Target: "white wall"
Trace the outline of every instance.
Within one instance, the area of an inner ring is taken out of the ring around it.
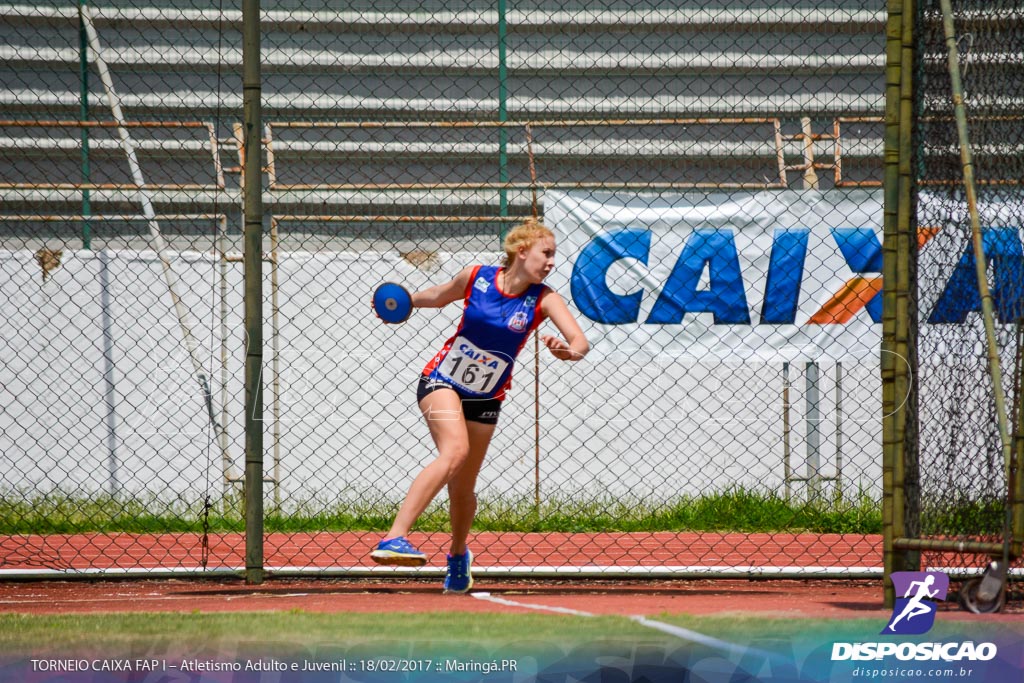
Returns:
[[[186,501],[221,489],[224,469],[157,255],[138,251],[65,251],[60,265],[44,283],[32,251],[0,251],[0,472],[0,488],[35,494],[56,490],[95,493],[112,490]],[[415,405],[414,384],[423,365],[455,328],[461,309],[419,310],[402,326],[383,325],[370,311],[371,292],[380,281],[397,280],[414,289],[452,277],[464,264],[496,261],[495,254],[442,253],[430,270],[420,270],[395,253],[283,254],[279,267],[280,441],[282,496],[286,506],[330,504],[342,497],[367,502],[398,499],[433,451],[427,429]],[[540,360],[540,474],[543,497],[600,496],[651,502],[739,485],[783,491],[782,365],[695,363],[658,355],[621,357],[593,353],[580,363],[559,362],[543,351]],[[481,496],[515,495],[532,499],[535,474],[533,342],[522,353],[495,440],[481,475]],[[844,363],[842,431],[845,491],[880,490],[880,382],[876,365]],[[220,266],[207,254],[183,253],[173,258],[202,364],[209,374],[220,419]],[[235,476],[244,469],[242,270],[238,262],[227,265],[228,429]],[[821,468],[831,476],[836,452],[835,363],[821,366]],[[274,437],[270,265],[265,263],[265,437],[267,473],[273,474]],[[803,366],[789,369],[793,468],[804,474],[805,438]],[[549,283],[568,297],[567,275],[556,271]],[[111,347],[109,364],[105,357],[105,338]]]

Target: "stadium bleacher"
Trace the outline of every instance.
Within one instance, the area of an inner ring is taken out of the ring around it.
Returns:
[[[270,178],[266,202],[277,213],[488,215],[529,211],[529,153],[533,152],[540,187],[801,187],[806,131],[817,137],[811,147],[822,189],[838,183],[878,182],[881,172],[885,8],[879,2],[837,3],[829,10],[794,0],[782,7],[701,7],[695,2],[588,3],[579,7],[543,0],[508,8],[505,68],[500,70],[497,3],[401,2],[333,10],[307,2],[263,3],[263,104]],[[163,212],[222,210],[240,203],[238,145],[241,110],[241,11],[198,2],[184,9],[177,3],[142,0],[137,3],[105,1],[87,9],[111,75],[112,92],[101,82],[95,54],[90,55],[87,119],[112,122],[110,98],[116,96],[129,122],[192,122],[212,126],[214,143],[198,128],[141,127],[130,131],[153,202]],[[0,119],[0,199],[16,213],[77,213],[81,199],[81,126],[38,124],[42,121],[76,121],[82,116],[79,11],[75,2],[0,5]],[[96,212],[131,210],[134,190],[116,128],[89,129],[91,204]],[[841,144],[842,176],[834,172],[837,144]],[[495,121],[508,120],[504,142]],[[532,146],[525,141],[525,122],[531,122]]]

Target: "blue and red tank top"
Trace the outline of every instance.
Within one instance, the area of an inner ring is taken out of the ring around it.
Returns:
[[[423,369],[424,376],[451,384],[456,391],[466,397],[503,399],[510,385],[514,362],[529,336],[541,321],[540,303],[547,286],[542,284],[532,284],[519,296],[511,296],[501,291],[497,283],[497,276],[501,268],[497,266],[475,266],[466,289],[463,316],[455,333]]]

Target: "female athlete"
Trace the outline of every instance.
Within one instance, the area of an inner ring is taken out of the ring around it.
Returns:
[[[533,330],[545,319],[550,319],[564,338],[544,334],[540,339],[555,358],[567,361],[581,360],[589,350],[588,341],[562,298],[542,282],[554,267],[555,243],[553,232],[533,219],[509,231],[505,241],[506,266],[467,266],[450,282],[413,293],[412,307],[438,308],[463,299],[463,316],[457,330],[425,367],[416,387],[418,401],[439,455],[416,476],[387,534],[370,556],[377,564],[420,566],[428,559],[405,538],[420,515],[445,485],[448,489],[452,535],[444,584],[445,593],[467,593],[473,585],[471,573],[472,554],[465,544],[476,512],[475,484],[510,383],[514,360]]]

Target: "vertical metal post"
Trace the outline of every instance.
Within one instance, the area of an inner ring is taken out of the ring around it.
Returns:
[[[1010,552],[1013,557],[1020,557],[1024,546],[1024,450],[1021,449],[1021,445],[1024,441],[1024,437],[1018,439],[1018,449],[1011,473],[1012,480],[1010,484],[1012,496],[1009,502],[1011,518],[1010,524],[1011,534],[1011,541]]]
[[[843,431],[842,378],[842,363],[837,360],[836,367],[835,418],[836,422],[835,445],[836,450],[835,461],[835,477],[834,481],[835,491],[834,500],[838,503],[842,503],[843,499],[842,474],[843,466]]]
[[[806,388],[805,392],[806,410],[806,455],[805,460],[807,483],[807,492],[808,502],[819,502],[821,493],[820,430],[820,406],[819,365],[814,362],[807,362],[805,368],[805,376]]]
[[[539,519],[540,505],[540,455],[541,451],[540,442],[540,351],[539,330],[535,330],[534,337],[535,375],[535,404],[534,408],[535,448],[535,508]],[[525,138],[527,149],[531,186],[531,209],[533,218],[538,219],[539,211],[536,187],[537,183],[537,177],[532,142],[532,133],[530,124],[526,123],[524,127]]]
[[[279,263],[278,238],[278,230],[279,222],[273,217],[270,224],[271,263],[271,290],[272,322],[271,339],[273,399],[272,413],[273,425],[272,435],[273,441],[272,459],[273,463],[273,477],[275,514],[280,514],[280,487],[281,479],[280,460],[281,456],[280,381],[280,353],[279,348],[280,322],[278,267]]]
[[[506,40],[507,36],[506,13],[507,0],[498,0],[498,120],[503,123],[508,121],[507,100],[507,91]],[[499,136],[499,183],[505,183],[509,181],[507,150],[508,133],[505,125],[498,128]],[[499,191],[499,215],[503,217],[508,216],[508,193],[506,188],[502,187]]]
[[[231,459],[228,452],[229,439],[228,434],[229,417],[228,402],[228,384],[229,380],[228,363],[229,359],[227,318],[229,313],[228,304],[228,264],[226,251],[227,231],[227,216],[221,216],[218,220],[218,254],[220,273],[220,347],[221,373],[221,423],[220,438],[223,486],[224,511],[227,512],[233,477]]]
[[[1024,471],[1021,466],[1024,462],[1024,310],[1016,322],[1016,355],[1014,385],[1015,390],[1014,439],[1014,449],[1008,484],[1008,499],[1007,503],[1008,527],[1010,534],[1009,555],[1015,558],[1020,556],[1024,542]]]
[[[1017,395],[1014,444],[1015,450],[1008,483],[1008,507],[1010,538],[1011,542],[1009,552],[1012,557],[1020,557],[1024,543],[1024,317],[1017,320],[1017,358],[1015,383]]]
[[[540,353],[539,330],[535,330],[534,338],[535,374],[535,393],[534,420],[535,442],[535,509],[539,520],[540,506],[540,365],[539,361]]]
[[[913,442],[908,443],[908,422],[915,404],[911,399],[915,342],[913,335],[916,313],[911,266],[917,241],[913,234],[913,179],[911,170],[913,109],[914,19],[914,0],[890,0],[887,28],[886,103],[884,149],[883,329],[883,336],[880,361],[883,387],[882,419],[883,431],[883,531],[884,603],[888,608],[894,606],[895,594],[890,576],[892,572],[915,569],[917,553],[896,550],[894,541],[907,535],[906,463],[908,458],[916,459]]]
[[[80,86],[80,106],[79,121],[86,122],[89,118],[88,43],[88,36],[82,10],[85,0],[79,0],[79,64]],[[91,213],[91,197],[89,188],[82,188],[82,247],[87,250],[91,249],[91,224],[89,220]],[[82,184],[90,183],[91,175],[89,153],[89,128],[84,126],[81,129],[81,166]]]
[[[814,141],[810,117],[802,117],[801,122],[804,146],[803,152],[804,160],[803,189],[812,190],[817,190],[819,187],[819,180],[816,173],[815,164]]]
[[[951,4],[950,0],[940,0],[943,14],[943,25],[947,48],[955,118],[960,148],[965,192],[972,230],[972,240],[978,287],[981,300],[989,368],[992,384],[994,401],[1007,481],[1009,482],[1012,462],[1012,446],[1002,378],[1001,362],[995,328],[993,300],[988,281],[975,185],[972,155],[969,141],[963,91]]]
[[[244,253],[245,325],[247,341],[245,367],[245,486],[246,580],[250,585],[263,583],[263,395],[261,377],[263,358],[262,315],[262,238],[263,234],[261,84],[260,59],[260,0],[243,0],[243,75],[244,181]]]
[[[105,248],[99,252],[100,267],[101,309],[104,363],[104,399],[106,407],[108,464],[110,494],[113,499],[120,494],[120,485],[118,475],[118,463],[116,449],[117,440],[116,433],[116,403],[114,369],[114,347],[112,325],[109,267],[110,253]]]
[[[792,477],[790,436],[791,438],[790,415],[790,396],[789,363],[785,362],[782,367],[783,378],[782,399],[783,451],[784,485],[785,499],[788,503],[791,499],[791,487]]]

